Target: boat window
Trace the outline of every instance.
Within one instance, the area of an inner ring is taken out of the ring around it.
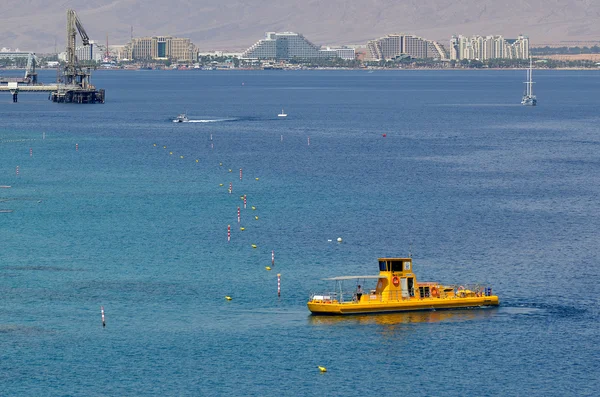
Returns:
[[[379,261],[379,270],[382,271],[388,271],[387,266],[387,262],[385,261]]]
[[[403,261],[391,261],[391,271],[394,272],[402,272],[403,270]]]

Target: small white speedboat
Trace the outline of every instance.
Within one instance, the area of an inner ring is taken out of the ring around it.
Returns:
[[[288,114],[284,113],[284,109],[282,107],[282,110],[280,114],[278,114],[278,117],[285,118],[283,117],[287,117],[287,115]]]
[[[184,122],[188,122],[189,120],[186,115],[185,113],[181,113],[183,114],[179,114],[174,120],[173,118],[173,122],[178,123]]]

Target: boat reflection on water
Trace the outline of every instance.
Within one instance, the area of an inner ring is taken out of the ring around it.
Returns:
[[[309,323],[312,325],[343,325],[358,324],[365,325],[369,324],[384,325],[389,325],[423,323],[459,322],[485,319],[496,315],[499,309],[492,307],[486,307],[484,308],[477,308],[457,310],[440,310],[390,313],[386,314],[376,314],[341,316],[309,316]]]

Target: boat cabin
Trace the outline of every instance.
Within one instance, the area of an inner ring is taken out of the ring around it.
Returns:
[[[393,299],[409,299],[415,296],[415,292],[418,291],[416,276],[414,275],[412,265],[412,258],[378,258],[379,264],[380,278],[377,285],[376,293]]]

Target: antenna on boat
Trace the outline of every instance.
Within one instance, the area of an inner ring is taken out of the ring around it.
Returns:
[[[412,240],[409,244],[409,252],[408,254],[409,258],[412,258],[412,243],[413,245]]]

